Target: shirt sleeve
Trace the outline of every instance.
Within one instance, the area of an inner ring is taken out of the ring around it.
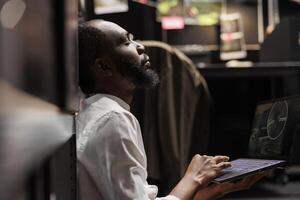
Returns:
[[[168,196],[160,198],[156,198],[156,200],[181,200],[179,198],[171,195],[168,195]]]
[[[96,148],[95,160],[98,166],[94,169],[97,170],[97,176],[95,177],[99,179],[94,181],[98,183],[97,185],[102,194],[109,199],[113,200],[117,199],[122,200],[155,200],[153,199],[162,200],[179,200],[178,198],[170,195],[165,197],[157,198],[157,187],[155,186],[151,187],[147,182],[146,158],[141,136],[139,124],[138,123],[134,116],[129,113],[114,113],[113,111],[110,115],[106,123],[98,128],[91,141]]]

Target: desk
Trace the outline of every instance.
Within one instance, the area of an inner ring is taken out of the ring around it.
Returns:
[[[254,63],[252,67],[237,67],[235,68],[231,67],[226,67],[225,64],[210,64],[196,63],[196,66],[198,66],[201,73],[207,78],[231,78],[252,77],[273,76],[277,76],[294,75],[300,72],[300,62],[266,62],[264,63]]]

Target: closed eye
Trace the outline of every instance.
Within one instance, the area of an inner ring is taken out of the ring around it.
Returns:
[[[131,44],[134,40],[134,37],[131,33],[127,33],[126,36],[126,40],[124,44],[127,46]]]

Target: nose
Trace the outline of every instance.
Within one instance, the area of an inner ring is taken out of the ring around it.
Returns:
[[[138,53],[140,54],[145,53],[145,47],[141,44],[140,43],[135,41],[137,48]]]

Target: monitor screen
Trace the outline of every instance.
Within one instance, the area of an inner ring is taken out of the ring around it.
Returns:
[[[208,26],[215,25],[219,24],[219,19],[223,9],[224,1],[222,0],[209,0],[211,1],[205,0],[185,0],[184,3],[184,14],[185,22],[186,24],[195,25]]]
[[[238,13],[233,13],[231,14],[221,15],[220,19],[221,21],[221,27],[220,42],[221,46],[220,47],[220,58],[223,60],[227,60],[244,58],[247,55],[244,37],[243,24],[242,25],[241,15]]]
[[[157,5],[157,18],[159,22],[163,17],[172,16],[180,16],[184,17],[185,24],[191,25],[195,25],[208,26],[215,25],[219,23],[219,18],[223,10],[224,0],[158,0]]]
[[[221,15],[225,13],[231,14],[232,13],[239,13],[241,16],[241,22],[244,26],[243,25],[244,33],[244,38],[246,45],[247,49],[251,48],[253,50],[259,48],[259,41],[263,39],[259,37],[261,29],[263,31],[261,14],[262,10],[260,2],[262,0],[233,0],[229,1],[225,1],[222,4],[221,1],[197,1],[197,3],[202,4],[204,8],[205,6],[210,7],[210,11],[200,16],[214,16],[216,11],[221,13]],[[185,15],[185,28],[181,30],[171,30],[167,32],[167,42],[173,45],[178,45],[197,44],[206,46],[213,50],[219,50],[220,40],[220,32],[219,28],[220,22],[219,20],[217,24],[212,18],[217,19],[213,17],[209,17],[209,19],[200,25],[197,19],[197,15],[195,15],[195,18],[187,18]],[[189,25],[188,21],[193,19],[193,22],[197,22],[198,25],[190,24]],[[208,21],[213,22],[211,25],[207,25]],[[196,1],[191,1],[194,4]],[[210,4],[212,6],[207,6]],[[188,3],[189,1],[185,1]],[[205,17],[201,19],[205,19]]]
[[[94,0],[94,12],[96,15],[103,14],[111,13],[124,12],[128,11],[128,1],[126,0]]]
[[[162,18],[172,16],[183,16],[183,1],[181,0],[157,0],[157,5],[156,10],[157,8],[156,15],[158,17],[156,17],[158,21],[161,21]]]
[[[288,98],[271,101],[262,103],[257,105],[255,115],[253,120],[253,124],[250,138],[249,143],[249,154],[252,156],[279,158],[284,158],[288,156],[291,150],[292,143],[297,126],[298,121],[299,117],[299,113],[300,97],[294,97],[292,98]]]

